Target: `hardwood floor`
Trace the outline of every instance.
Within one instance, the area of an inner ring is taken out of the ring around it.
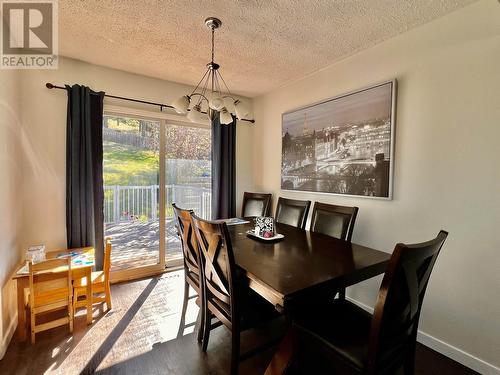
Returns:
[[[179,374],[226,374],[229,367],[230,351],[230,335],[224,327],[216,328],[211,335],[207,353],[202,353],[193,332],[198,309],[193,298],[188,305],[184,335],[178,335],[183,293],[183,271],[166,273],[160,277],[141,280],[112,286],[113,310],[105,313],[99,305],[94,312],[95,322],[90,326],[86,326],[84,310],[80,311],[75,319],[75,329],[72,335],[63,327],[37,334],[37,342],[32,346],[29,341],[22,343],[14,338],[0,363],[0,374]],[[439,374],[476,374],[472,371],[419,344],[417,351],[416,374],[428,375]],[[261,342],[282,333],[284,329],[284,321],[276,324],[247,332],[242,335],[242,351],[246,351]],[[240,367],[240,374],[262,374],[275,350],[271,349],[259,355],[243,362]]]

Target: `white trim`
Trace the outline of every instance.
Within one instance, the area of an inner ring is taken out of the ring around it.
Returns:
[[[449,344],[426,333],[419,330],[417,340],[424,345],[444,355],[481,374],[496,375],[500,375],[500,368],[497,367],[471,354],[466,352],[461,349]]]
[[[417,341],[422,344],[457,362],[481,374],[494,375],[500,375],[500,369],[492,364],[485,361],[450,344],[445,342],[418,329]],[[350,297],[346,296],[346,299],[362,308],[363,309],[373,314],[374,308],[369,306]]]
[[[18,313],[16,312],[13,316],[7,328],[6,333],[2,339],[2,341],[0,347],[0,359],[1,361],[5,354],[9,344],[15,332],[17,326],[18,318]]]
[[[370,312],[372,315],[374,312],[374,308],[369,306],[350,297],[346,295],[345,298],[351,302],[355,304],[366,311]]]

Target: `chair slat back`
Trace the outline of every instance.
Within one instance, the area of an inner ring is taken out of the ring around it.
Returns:
[[[354,226],[358,211],[358,207],[350,207],[346,206],[332,205],[316,202],[314,205],[311,220],[310,231],[324,234],[347,241],[351,241]]]
[[[305,226],[311,202],[311,201],[296,200],[292,199],[288,199],[280,197],[278,201],[276,209],[275,218],[276,222],[291,225],[303,229],[305,228]]]
[[[104,258],[103,268],[104,276],[105,280],[109,280],[110,276],[111,261],[111,257],[112,247],[111,238],[107,238],[105,239]]]
[[[59,301],[66,301],[70,304],[72,292],[71,265],[71,256],[63,258],[51,259],[34,264],[30,261],[29,266],[30,308],[38,308],[42,306],[49,305]]]
[[[272,198],[272,194],[264,193],[260,193],[244,192],[243,199],[241,215],[243,217],[249,217],[268,216],[270,211],[271,204]]]
[[[183,252],[184,264],[186,271],[194,272],[195,274],[200,275],[198,245],[195,234],[193,233],[191,219],[192,210],[187,210],[179,208],[175,204],[172,204],[174,212],[175,221],[178,233],[181,238],[181,247]]]
[[[424,296],[432,270],[441,249],[447,237],[448,233],[444,231],[440,231],[436,238],[427,242],[409,245],[397,244],[391,258],[382,282],[374,312],[370,336],[368,359],[368,365],[369,373],[391,372],[396,370],[414,351],[419,318]]]
[[[203,262],[203,268],[202,273],[204,278],[206,295],[207,302],[213,305],[226,320],[226,323],[232,323],[237,318],[235,289],[236,281],[236,269],[233,250],[226,223],[222,222],[206,221],[192,214],[192,225],[199,245],[200,253],[200,258]]]

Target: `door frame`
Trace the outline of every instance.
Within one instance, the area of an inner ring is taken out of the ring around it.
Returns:
[[[165,158],[166,148],[165,130],[167,125],[173,125],[194,127],[207,128],[211,126],[209,120],[205,121],[194,123],[189,120],[183,115],[152,111],[138,108],[113,105],[108,105],[104,104],[104,115],[110,115],[140,118],[147,120],[156,121],[160,123],[159,184],[159,230],[160,234],[159,243],[159,263],[152,265],[137,267],[129,269],[110,272],[110,279],[113,283],[147,277],[165,272],[167,268],[180,266],[182,263],[182,257],[166,261],[166,232],[165,228],[166,220],[165,184],[166,168]]]

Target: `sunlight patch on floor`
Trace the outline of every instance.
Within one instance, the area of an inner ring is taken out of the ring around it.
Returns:
[[[107,312],[97,305],[93,312],[94,320],[92,326],[85,326],[85,309],[79,310],[75,319],[78,323],[78,327],[75,331],[72,339],[65,338],[63,344],[55,353],[55,359],[62,357],[47,370],[47,374],[62,373],[78,373],[90,366],[97,371],[101,370],[151,351],[155,344],[162,343],[176,339],[178,334],[184,293],[184,280],[183,271],[178,271],[165,274],[157,279],[149,279],[123,284],[119,284],[112,287],[112,298],[120,298],[120,303],[114,303],[114,309]],[[191,298],[188,304],[185,320],[185,327],[181,332],[186,335],[194,331],[199,309],[196,303],[196,298]],[[191,290],[190,295],[194,295],[195,291]]]

